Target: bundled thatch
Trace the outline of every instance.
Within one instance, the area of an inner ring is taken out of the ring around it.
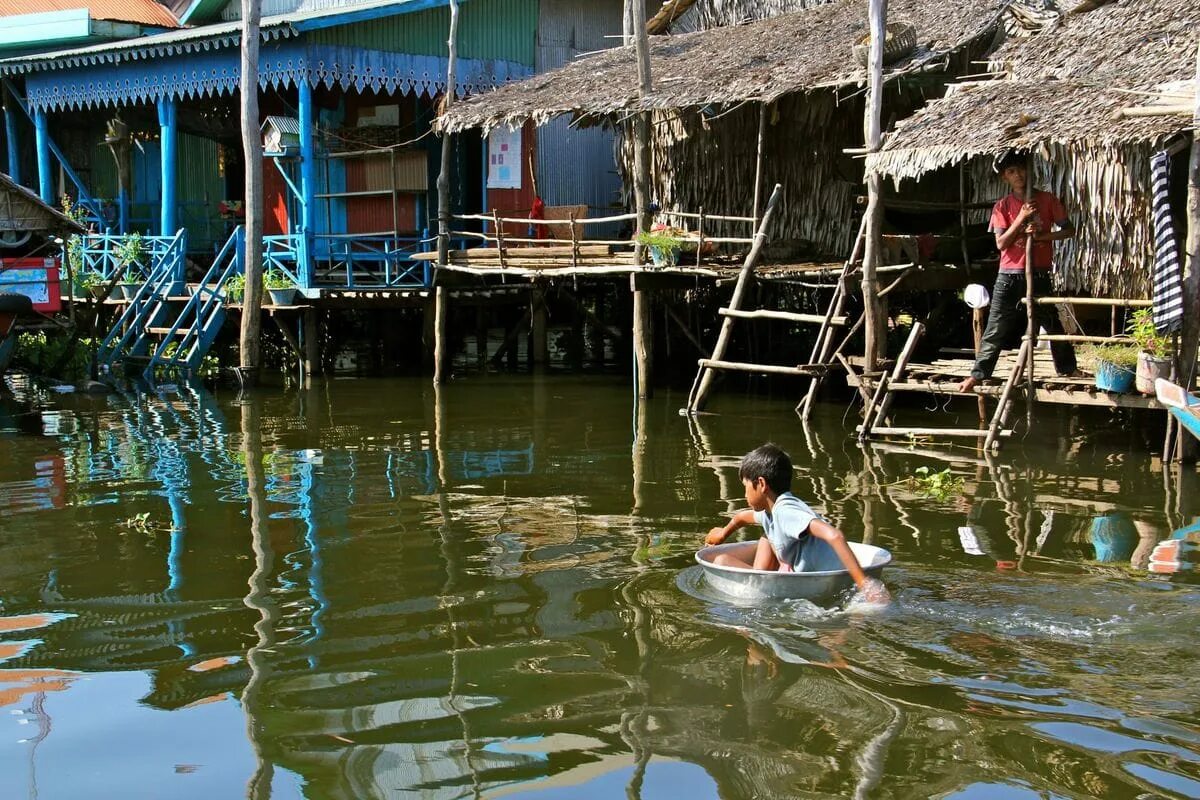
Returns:
[[[639,99],[635,58],[631,47],[616,48],[584,58],[555,70],[458,103],[438,121],[441,129],[453,132],[471,128],[516,127],[530,120],[540,124],[562,114],[593,118],[618,117],[635,110],[668,110],[751,101],[770,102],[787,95],[865,82],[864,70],[852,56],[852,48],[867,34],[867,0],[842,0],[803,11],[735,26],[653,40],[651,47],[653,90],[642,103]],[[889,67],[891,75],[917,70],[995,30],[1008,0],[893,0],[888,18],[915,25],[919,44],[914,53]]]
[[[977,158],[974,171],[982,176],[994,155],[1013,148],[1042,156],[1041,176],[1063,199],[1080,228],[1080,235],[1065,246],[1059,261],[1059,279],[1067,290],[1131,296],[1147,294],[1153,249],[1149,204],[1149,155],[1167,138],[1190,128],[1188,115],[1123,111],[1159,102],[1161,93],[1177,93],[1179,84],[1195,74],[1196,31],[1200,29],[1200,7],[1191,0],[1125,0],[1106,4],[1081,4],[1034,37],[1009,42],[992,56],[991,69],[1003,77],[960,86],[899,125],[880,152],[867,165],[897,179],[917,177],[946,166]]]
[[[657,14],[647,22],[650,34],[671,32],[676,34],[710,29],[716,27],[739,24],[752,20],[762,19],[802,10],[825,4],[831,0],[667,0]]]
[[[34,232],[42,234],[59,233],[83,233],[84,228],[59,210],[43,202],[39,196],[12,180],[8,175],[0,173],[0,231],[21,233]]]

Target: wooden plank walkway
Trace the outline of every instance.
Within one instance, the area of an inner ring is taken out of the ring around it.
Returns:
[[[1094,384],[1094,376],[1083,368],[1079,377],[1063,377],[1056,374],[1050,352],[1043,347],[1035,350],[1034,382],[1037,402],[1065,405],[1160,409],[1165,409],[1154,397],[1136,393],[1118,394],[1097,389]],[[957,391],[957,386],[969,373],[973,363],[972,358],[941,358],[927,364],[910,362],[902,380],[890,384],[889,390],[966,397],[998,397],[1003,390],[1004,377],[1011,373],[1018,353],[1014,350],[1002,352],[991,380],[976,387],[972,393],[962,394]],[[864,376],[850,373],[847,380],[850,386],[873,392],[878,382],[878,376]]]

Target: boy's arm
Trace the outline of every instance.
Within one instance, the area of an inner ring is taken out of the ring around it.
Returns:
[[[755,524],[754,511],[747,509],[736,513],[725,526],[712,528],[706,537],[706,545],[719,545],[733,532],[745,526]]]
[[[814,536],[827,542],[837,555],[858,588],[870,602],[887,602],[890,598],[881,581],[866,577],[856,557],[848,545],[842,532],[837,528],[819,519],[814,519],[809,526],[809,532]]]

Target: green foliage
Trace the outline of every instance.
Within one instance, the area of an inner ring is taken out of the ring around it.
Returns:
[[[142,276],[140,272],[131,267],[126,269],[121,278],[121,282],[127,284],[137,284],[141,282]]]
[[[113,249],[114,256],[120,265],[129,268],[135,265],[142,266],[149,252],[145,242],[140,233],[135,232],[121,237]],[[129,274],[128,268],[125,275]]]
[[[220,360],[214,353],[210,352],[204,356],[199,366],[192,374],[202,379],[216,378],[220,371]],[[179,342],[170,342],[164,350],[163,357],[169,359],[175,357],[179,346]],[[156,373],[163,378],[171,369],[159,363],[156,367]]]
[[[1157,358],[1165,358],[1171,355],[1171,342],[1169,338],[1158,333],[1154,324],[1152,310],[1148,308],[1141,308],[1134,311],[1127,326],[1126,331],[1139,350],[1143,351]]]
[[[83,271],[84,259],[83,261],[84,236],[77,234],[73,234],[67,238],[65,250],[68,263],[74,274],[78,275]],[[62,200],[62,210],[64,215],[80,225],[85,225],[87,220],[87,211],[83,206],[74,203],[69,195],[63,195]]]
[[[665,254],[677,253],[682,247],[681,237],[669,230],[654,230],[647,232],[638,233],[635,238],[636,242],[646,247],[659,249]]]
[[[16,363],[36,374],[45,374],[56,367],[63,358],[65,350],[71,343],[70,337],[62,334],[50,336],[44,331],[18,333],[14,358]],[[96,340],[84,338],[77,342],[72,353],[66,359],[61,368],[61,374],[52,376],[66,380],[79,380],[87,377],[96,346]]]
[[[106,281],[100,273],[91,271],[85,272],[75,272],[76,277],[75,281],[78,288],[84,292],[89,292],[94,288],[104,285]]]
[[[225,281],[224,288],[227,299],[232,302],[240,302],[244,299],[246,282],[244,273],[239,273],[232,276]]]
[[[295,285],[291,278],[284,271],[277,269],[272,269],[265,272],[263,278],[264,287],[268,290],[290,289],[294,287]]]
[[[1085,356],[1090,358],[1096,363],[1102,362],[1110,364],[1121,369],[1132,370],[1136,368],[1140,349],[1136,344],[1128,344],[1114,343],[1090,347],[1085,352]]]
[[[934,500],[945,501],[961,494],[964,483],[962,477],[953,476],[949,467],[940,471],[932,471],[927,465],[916,469],[913,475],[909,477],[908,483],[917,493]]]

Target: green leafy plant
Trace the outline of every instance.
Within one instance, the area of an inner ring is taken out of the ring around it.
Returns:
[[[244,298],[246,281],[243,272],[232,276],[225,281],[224,286],[226,297],[232,302],[239,302]]]
[[[103,276],[99,273],[91,271],[85,272],[76,272],[75,282],[78,289],[82,292],[89,292],[95,288],[103,286],[106,282]]]
[[[1132,370],[1136,368],[1140,349],[1137,345],[1131,344],[1114,343],[1095,346],[1088,349],[1085,355],[1095,362],[1102,362],[1110,364],[1121,369]]]
[[[263,277],[264,287],[268,290],[292,289],[295,285],[291,278],[284,271],[277,269],[272,269],[265,272]]]
[[[960,494],[963,489],[963,478],[952,475],[950,467],[936,472],[925,465],[916,469],[913,474],[908,480],[910,486],[918,493],[926,497],[940,501],[946,501]]]
[[[149,251],[141,234],[135,232],[122,237],[113,248],[113,255],[121,266],[129,268],[143,265]]]
[[[1171,342],[1169,338],[1158,333],[1154,323],[1152,310],[1148,308],[1142,308],[1134,311],[1127,326],[1126,331],[1139,350],[1147,353],[1156,358],[1166,358],[1170,356]]]
[[[83,254],[84,248],[84,236],[77,234],[73,234],[68,237],[65,248],[68,264],[74,274],[78,275],[83,272],[84,262]],[[63,214],[80,225],[85,225],[87,221],[87,210],[81,205],[74,203],[69,195],[62,195],[62,206]]]
[[[125,270],[121,278],[121,282],[127,284],[137,284],[141,282],[142,278],[142,273],[131,267]]]
[[[19,333],[17,338],[14,357],[15,364],[35,374],[46,374],[53,369],[57,372],[52,377],[68,380],[77,380],[87,377],[96,346],[96,339],[82,338],[75,343],[69,355],[65,352],[72,344],[70,337],[62,335],[48,336],[45,331]]]
[[[656,230],[638,233],[635,238],[636,242],[646,247],[659,249],[665,253],[678,252],[682,246],[681,237],[669,229],[665,230]]]

